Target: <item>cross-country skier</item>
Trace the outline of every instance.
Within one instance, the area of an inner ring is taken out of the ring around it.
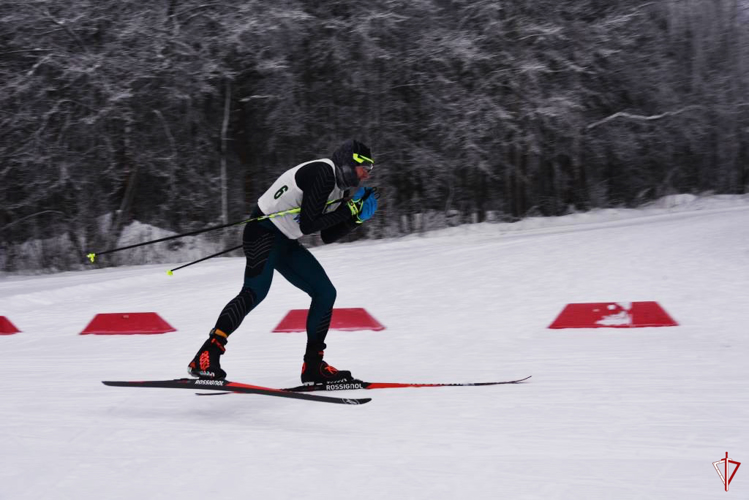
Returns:
[[[298,240],[301,236],[320,231],[324,243],[334,242],[372,217],[377,208],[377,198],[372,187],[359,187],[360,182],[368,179],[374,163],[370,149],[359,141],[349,140],[337,149],[330,159],[325,158],[303,163],[283,173],[259,199],[251,217],[257,217],[301,206],[301,211],[296,215],[281,216],[246,224],[243,234],[243,248],[246,259],[243,286],[239,294],[225,306],[209,336],[188,366],[189,375],[203,378],[225,379],[226,373],[220,366],[220,356],[224,353],[228,338],[240,325],[245,316],[265,298],[271,285],[274,268],[295,286],[308,294],[312,298],[306,326],[307,342],[301,376],[302,383],[307,385],[352,380],[350,371],[338,370],[323,361],[326,337],[329,327],[336,295],[336,290],[317,259]],[[347,201],[328,204],[345,197]],[[358,188],[356,192],[349,198],[350,190]]]

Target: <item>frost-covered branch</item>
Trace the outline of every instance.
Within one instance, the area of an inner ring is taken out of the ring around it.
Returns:
[[[58,210],[44,210],[39,212],[23,217],[4,226],[0,228],[0,232],[1,232],[9,228],[27,220],[38,216],[50,213],[65,216],[66,214]]]
[[[61,21],[57,19],[50,13],[48,9],[43,9],[45,10],[41,10],[42,14],[51,22],[65,31],[76,43],[84,52],[89,52],[89,50],[78,35],[70,28],[66,20]],[[80,19],[83,16],[79,16],[76,20]]]
[[[682,113],[696,109],[703,109],[705,106],[697,105],[691,105],[675,111],[670,111],[655,115],[640,115],[624,112],[617,112],[603,119],[590,124],[586,126],[586,130],[590,130],[618,118],[623,118],[640,121],[652,121],[659,120],[664,118],[678,115]]]
[[[153,111],[159,118],[161,122],[164,129],[166,135],[167,135],[172,153],[169,157],[164,159],[171,160],[177,157],[177,151],[176,142],[170,128],[169,124],[160,110],[154,109]]]

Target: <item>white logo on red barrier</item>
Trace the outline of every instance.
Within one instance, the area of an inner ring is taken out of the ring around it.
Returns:
[[[595,322],[597,325],[606,326],[630,327],[633,323],[633,318],[631,313],[632,303],[622,303],[610,304],[606,306],[606,310],[610,312],[610,314]]]
[[[729,486],[741,464],[741,463],[729,459],[727,451],[724,459],[712,463],[714,467],[720,477],[723,484],[726,492],[729,490]],[[729,477],[730,465],[734,465],[735,466]],[[720,470],[723,469],[723,472]]]

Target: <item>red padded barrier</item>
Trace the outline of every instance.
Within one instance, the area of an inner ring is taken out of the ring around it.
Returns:
[[[0,335],[9,335],[14,334],[20,332],[12,322],[8,318],[4,316],[0,316]]]
[[[556,319],[548,328],[554,329],[573,328],[600,328],[604,327],[619,328],[679,326],[657,302],[651,301],[646,302],[618,303],[580,303],[568,304]]]
[[[386,328],[381,324],[363,308],[334,308],[332,316],[330,329],[346,331],[369,330],[380,331]],[[274,329],[273,332],[285,333],[306,331],[307,310],[291,310]]]
[[[145,334],[160,334],[177,331],[156,313],[152,312],[141,312],[139,313],[111,313],[97,314],[84,330],[81,333],[81,335],[91,334],[96,335],[122,335]]]

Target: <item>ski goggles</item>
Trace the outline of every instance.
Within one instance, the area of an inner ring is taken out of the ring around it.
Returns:
[[[353,158],[358,164],[368,172],[372,171],[374,167],[374,160],[365,156],[354,153]]]

